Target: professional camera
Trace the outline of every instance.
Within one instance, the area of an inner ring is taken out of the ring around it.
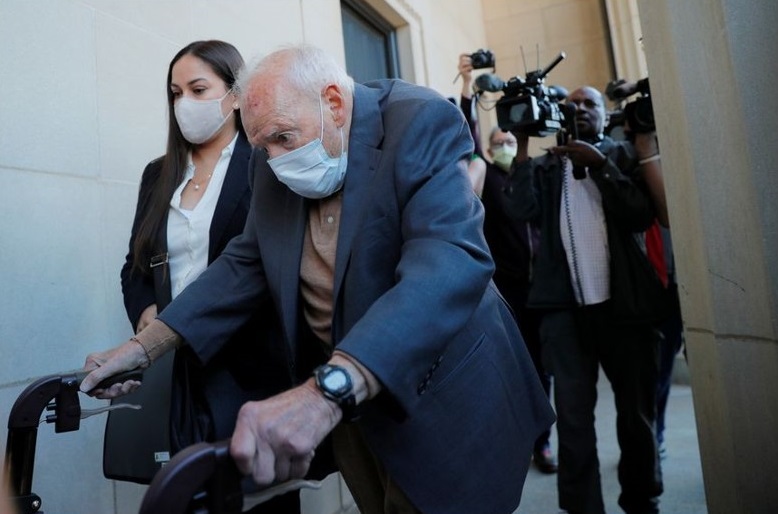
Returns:
[[[566,57],[562,51],[546,69],[529,72],[525,79],[518,76],[504,82],[494,74],[482,74],[475,79],[476,90],[495,92],[501,91],[505,94],[495,105],[499,127],[504,131],[523,133],[531,137],[544,137],[555,134],[564,128],[574,128],[574,115],[565,115],[566,106],[560,104],[567,96],[567,90],[558,86],[545,87],[544,81],[547,74]]]
[[[639,97],[625,105],[622,110],[617,110],[610,113],[609,129],[627,124],[631,133],[650,133],[656,130],[650,91],[649,81],[647,77],[633,83],[629,83],[622,79],[610,82],[606,87],[605,94],[612,101],[619,102],[634,94],[639,93]]]
[[[490,50],[486,49],[481,49],[470,55],[470,56],[473,69],[494,68],[495,66],[495,59],[494,55]]]

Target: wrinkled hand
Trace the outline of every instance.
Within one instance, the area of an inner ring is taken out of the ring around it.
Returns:
[[[313,379],[309,379],[305,384],[265,400],[245,403],[240,409],[230,446],[230,452],[240,471],[245,474],[250,474],[257,484],[264,485],[306,476],[314,455],[315,449],[340,420],[342,413],[336,405],[323,397],[314,384]]]
[[[157,317],[158,312],[156,304],[151,304],[141,313],[136,329],[136,333],[140,332],[150,323]]]
[[[575,166],[580,166],[598,169],[604,165],[607,159],[596,147],[586,142],[579,140],[570,140],[565,145],[553,146],[547,150],[553,154],[567,156]]]
[[[107,351],[91,353],[86,358],[84,369],[93,371],[85,377],[80,386],[80,390],[94,397],[105,399],[115,398],[132,392],[142,384],[138,381],[134,380],[114,384],[108,389],[92,389],[99,383],[105,379],[122,372],[148,366],[148,360],[142,348],[137,342],[130,340],[117,347]]]

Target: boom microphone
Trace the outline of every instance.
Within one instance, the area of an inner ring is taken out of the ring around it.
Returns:
[[[496,92],[502,91],[502,90],[505,85],[504,81],[494,74],[490,73],[485,73],[475,77],[475,85],[477,89],[481,91]]]

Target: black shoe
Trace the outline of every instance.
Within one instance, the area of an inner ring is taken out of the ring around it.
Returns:
[[[550,447],[548,444],[539,449],[536,449],[533,453],[533,461],[541,473],[548,474],[555,474],[558,470],[558,466],[556,460]]]
[[[663,442],[658,444],[658,455],[660,460],[664,460],[667,456],[667,450],[665,445]]]

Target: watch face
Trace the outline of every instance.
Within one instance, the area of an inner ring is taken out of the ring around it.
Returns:
[[[339,396],[349,391],[350,383],[349,378],[343,370],[337,369],[332,369],[322,378],[321,382],[324,387],[333,394]]]

